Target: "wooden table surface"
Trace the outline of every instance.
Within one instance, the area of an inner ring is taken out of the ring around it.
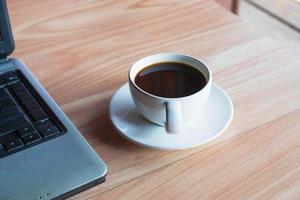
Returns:
[[[256,30],[211,0],[163,0],[98,1],[54,0],[49,1],[37,0],[8,0],[16,41],[16,50],[12,56],[22,58],[45,87],[107,164],[109,169],[106,182],[71,198],[75,200],[82,199],[225,199],[300,199],[300,67],[299,56],[288,51],[274,40]],[[127,72],[131,64],[141,57],[159,52],[182,52],[204,60],[210,65],[213,72],[214,81],[226,90],[232,98],[235,109],[234,118],[231,125],[221,137],[208,144],[193,149],[176,151],[161,151],[144,148],[126,141],[113,130],[108,117],[108,104],[115,90],[127,81]]]

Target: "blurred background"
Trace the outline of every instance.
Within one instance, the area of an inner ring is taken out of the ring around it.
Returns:
[[[251,24],[261,31],[267,34],[272,37],[292,51],[300,55],[300,0],[215,0],[220,4],[232,12],[240,16],[242,20]]]

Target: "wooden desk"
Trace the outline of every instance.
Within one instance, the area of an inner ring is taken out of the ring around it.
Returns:
[[[106,182],[70,199],[242,199],[300,199],[300,70],[299,55],[294,55],[272,39],[258,32],[212,0],[186,1],[133,0],[129,1],[78,1],[72,0],[60,1],[24,0],[20,1],[8,0],[16,41],[16,50],[13,56],[22,58],[94,148],[108,164],[109,170]],[[119,136],[110,125],[107,113],[109,101],[115,90],[127,81],[127,72],[131,64],[139,58],[154,53],[171,51],[182,52],[203,59],[211,66],[215,82],[227,90],[234,102],[235,112],[232,124],[220,138],[206,145],[187,150],[175,151],[162,151],[147,149],[128,142]]]

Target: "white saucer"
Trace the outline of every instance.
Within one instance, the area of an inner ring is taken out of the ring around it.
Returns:
[[[110,117],[113,125],[120,135],[132,142],[147,147],[166,150],[173,150],[189,148],[204,144],[218,137],[229,125],[233,116],[233,105],[231,99],[223,89],[214,83],[212,85],[210,96],[201,116],[182,127],[182,132],[177,134],[170,134],[166,133],[165,128],[152,123],[139,114],[134,105],[130,94],[128,82],[116,91],[111,100],[109,109],[110,113]]]

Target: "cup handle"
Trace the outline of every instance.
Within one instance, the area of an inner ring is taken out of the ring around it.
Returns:
[[[166,105],[166,122],[165,124],[166,132],[171,134],[175,134],[180,132],[181,124],[182,123],[181,118],[181,106],[179,101],[178,101],[172,100],[174,101],[169,101],[165,103]]]

